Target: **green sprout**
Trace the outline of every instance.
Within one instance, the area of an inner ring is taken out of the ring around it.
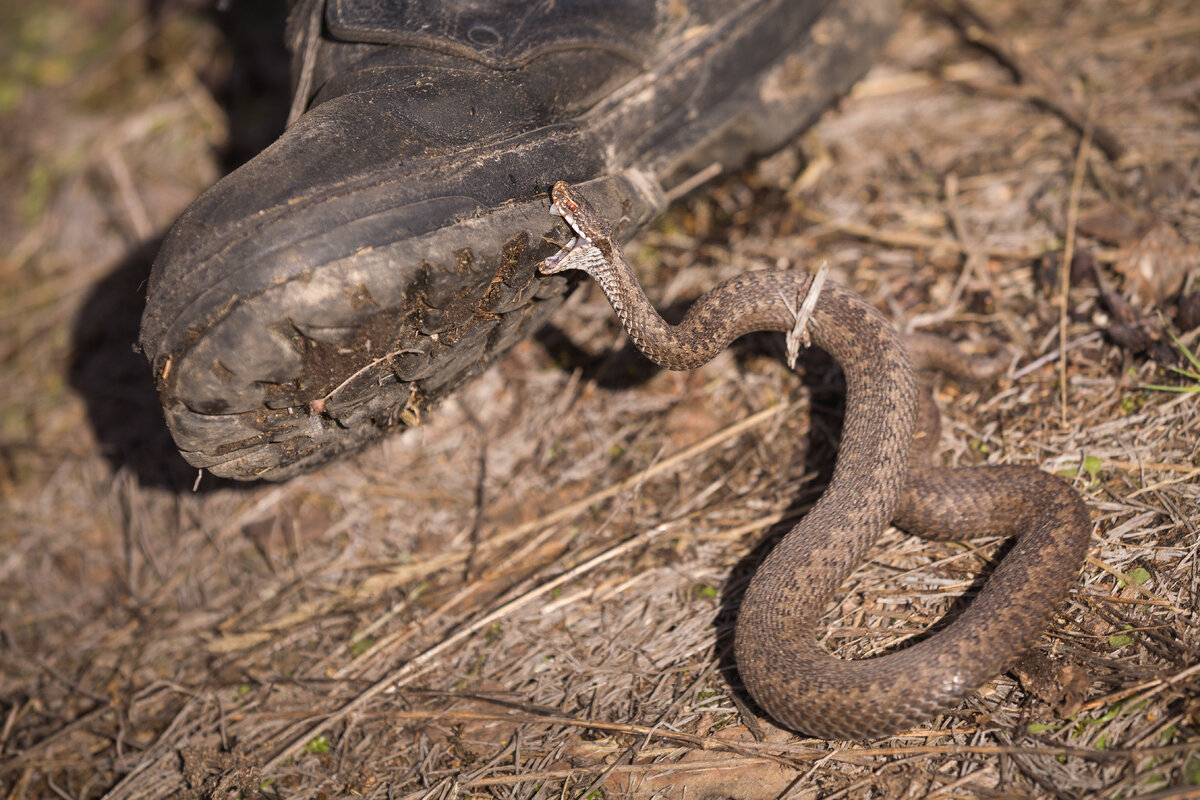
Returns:
[[[305,751],[316,754],[322,754],[329,753],[331,749],[331,743],[328,737],[324,734],[320,734],[309,741],[304,747]]]
[[[1200,393],[1200,358],[1187,347],[1164,325],[1165,330],[1175,346],[1185,357],[1193,369],[1172,366],[1168,367],[1169,370],[1183,376],[1193,382],[1189,385],[1177,386],[1158,384],[1149,384],[1144,387],[1152,390],[1183,393]]]

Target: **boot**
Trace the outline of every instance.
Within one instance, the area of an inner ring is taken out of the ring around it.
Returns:
[[[224,477],[285,479],[361,446],[389,430],[414,425],[436,403],[546,321],[574,284],[561,276],[538,277],[534,267],[569,236],[564,222],[548,213],[547,190],[559,179],[578,186],[626,241],[664,211],[666,193],[711,164],[734,168],[751,156],[776,149],[810,124],[870,66],[896,21],[896,2],[837,0],[459,0],[299,0],[292,9],[286,34],[294,55],[294,104],[291,124],[275,143],[201,195],[174,224],[153,266],[141,334],[171,433],[187,462]]]

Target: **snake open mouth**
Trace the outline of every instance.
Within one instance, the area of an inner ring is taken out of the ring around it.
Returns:
[[[546,258],[538,267],[541,274],[553,274],[565,271],[572,268],[561,264],[575,249],[589,246],[592,242],[581,230],[575,215],[579,208],[560,188],[560,184],[556,184],[551,194],[552,198],[550,213],[562,217],[576,234],[556,253]]]
[[[570,239],[558,252],[546,258],[539,266],[539,271],[543,274],[553,274],[565,271],[572,268],[561,264],[570,255],[573,250],[581,244],[579,235]],[[585,238],[584,243],[588,243]]]

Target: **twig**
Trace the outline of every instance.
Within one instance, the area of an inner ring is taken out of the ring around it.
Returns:
[[[395,690],[414,678],[446,651],[458,645],[496,621],[604,563],[623,554],[637,546],[652,540],[664,530],[664,526],[658,526],[629,538],[528,592],[523,593],[470,623],[415,657],[373,684],[355,698],[311,727],[291,739],[263,768],[264,774],[270,773],[306,743],[348,716],[358,711],[377,696]]]
[[[700,442],[633,475],[543,516],[496,534],[481,543],[480,558],[496,549],[520,539],[541,528],[552,525],[587,510],[596,504],[619,494],[649,478],[669,470],[771,418],[792,409],[794,404],[790,402],[776,405],[756,413],[711,435]],[[404,565],[388,573],[389,586],[419,576],[460,563],[468,554],[468,549],[462,548],[420,563]],[[357,591],[358,596],[377,594],[367,589],[372,580],[386,577],[378,575],[368,579]]]
[[[133,177],[126,162],[115,145],[104,154],[103,159],[117,190],[117,195],[126,212],[129,224],[137,242],[147,242],[154,236],[155,227],[151,221],[145,205],[139,194]]]
[[[807,330],[807,325],[829,272],[829,262],[824,260],[807,288],[804,298],[798,310],[793,308],[789,298],[782,299],[794,317],[794,325],[786,336],[787,363],[790,369],[795,370],[801,348],[811,346],[811,338]]]
[[[1070,269],[1074,254],[1076,232],[1080,197],[1093,130],[1090,113],[1083,132],[1075,164],[1067,215],[1067,228],[1063,259],[1060,268],[1060,293],[1059,342],[1062,357],[1060,363],[1060,385],[1061,421],[1064,428],[1067,423],[1067,328],[1069,305]]]
[[[535,713],[527,707],[521,714],[438,709],[424,710],[391,709],[362,715],[364,719],[382,718],[390,721],[435,719],[458,722],[484,721],[543,724],[586,729],[618,735],[643,737],[677,743],[700,750],[728,752],[744,756],[769,758],[781,763],[813,759],[856,760],[864,757],[930,755],[1015,755],[1080,758],[1092,761],[1116,761],[1177,754],[1195,748],[1190,742],[1149,747],[1098,749],[1085,747],[998,745],[921,745],[909,744],[870,746],[852,745],[831,754],[818,740],[802,740],[783,742],[742,741],[682,732],[661,727],[583,719],[566,715]],[[1157,691],[1180,682],[1200,670],[1200,665],[1194,665],[1168,679],[1150,681],[1132,689]],[[893,738],[945,736],[952,732],[945,730],[910,730],[897,733]],[[1098,707],[1137,693],[1133,691],[1090,701],[1085,708]],[[254,715],[266,719],[284,719],[298,712],[261,712]],[[956,728],[954,734],[972,733],[971,728]],[[486,697],[472,695],[475,699],[490,702]]]
[[[1107,707],[1132,697],[1137,697],[1136,702],[1144,701],[1166,689],[1191,677],[1200,671],[1200,664],[1192,664],[1169,678],[1158,678],[1099,697],[1085,703],[1079,710],[1088,711],[1096,708]]]
[[[669,204],[684,196],[696,188],[720,174],[724,168],[720,162],[714,162],[683,181],[666,192],[666,199]]]
[[[653,734],[648,732],[623,750],[619,756],[611,759],[608,765],[578,796],[586,798],[592,797],[594,792],[603,787],[614,771],[625,763],[634,761],[652,740]],[[677,694],[673,701],[659,714],[650,728],[656,730],[663,726],[668,717],[684,699],[690,697],[697,688],[708,679],[717,666],[715,659],[702,671],[685,691]]]
[[[1066,345],[1065,350],[1061,347],[1043,355],[1016,371],[1010,376],[1010,380],[1016,381],[1036,371],[1047,364],[1059,358],[1062,353],[1102,339],[1104,334],[1099,331],[1094,331],[1073,340]]]
[[[1009,39],[996,32],[994,26],[967,0],[951,0],[942,6],[942,11],[968,41],[989,52],[1011,71],[1016,79],[1036,90],[1030,99],[1048,109],[1081,133],[1085,133],[1089,126],[1094,127],[1094,138],[1097,145],[1111,161],[1119,161],[1127,150],[1110,130],[1090,123],[1090,113],[1077,102],[1061,87],[1060,82],[1052,70],[1036,56],[1020,52]]]
[[[858,238],[891,246],[915,249],[942,250],[961,253],[967,252],[964,245],[954,239],[923,234],[911,231],[900,231],[883,229],[864,223],[836,219],[814,208],[800,204],[796,210],[802,218],[840,233]],[[1033,260],[1056,248],[1050,243],[1026,250],[1015,250],[1004,248],[981,247],[978,251],[980,255],[998,259],[1022,261]]]
[[[1146,462],[1133,462],[1118,460],[1103,459],[1102,465],[1119,469],[1161,471],[1182,473],[1184,479],[1200,474],[1200,468],[1185,464]],[[1079,459],[1083,458],[1085,454],[1081,453]]]
[[[1169,608],[1175,613],[1184,614],[1184,611],[1152,593],[1124,572],[1102,561],[1091,556],[1086,556],[1086,562],[1103,570],[1132,588],[1144,598],[1151,601],[1157,601]]]
[[[911,332],[920,328],[940,322],[953,316],[956,312],[968,282],[979,272],[979,265],[984,259],[976,240],[968,231],[961,215],[958,202],[958,175],[952,171],[945,180],[944,191],[946,198],[946,211],[964,259],[960,273],[953,286],[950,294],[940,310],[931,313],[918,315],[909,320],[905,326],[905,332]]]
[[[422,350],[410,348],[399,348],[374,359],[352,373],[324,396],[310,402],[310,411],[318,414],[324,412],[326,403],[335,395],[359,377],[368,372],[376,366],[401,354],[412,354],[425,355]]]
[[[414,579],[463,564],[474,552],[476,558],[485,559],[497,549],[587,510],[596,504],[628,490],[646,480],[681,464],[794,407],[794,403],[784,402],[770,407],[714,433],[700,442],[648,467],[629,477],[536,519],[501,532],[479,542],[477,548],[465,547],[446,552],[420,562],[401,565],[372,574],[356,585],[339,589],[330,597],[288,611],[282,618],[293,622],[300,617],[309,618],[327,612],[342,602],[375,597],[392,588]],[[207,642],[206,647],[214,652],[228,652],[269,638],[271,632],[283,626],[279,619],[258,626],[252,631],[224,634]],[[225,632],[236,622],[261,606],[252,603],[218,625],[218,629]],[[274,502],[279,488],[236,519],[247,519]]]

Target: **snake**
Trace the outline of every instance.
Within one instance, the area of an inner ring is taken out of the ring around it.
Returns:
[[[785,728],[823,739],[859,740],[893,735],[933,719],[1003,672],[1035,644],[1076,581],[1091,538],[1089,510],[1076,490],[1061,478],[1030,466],[939,467],[932,463],[939,419],[931,398],[922,403],[916,370],[933,367],[967,379],[996,374],[1008,362],[996,356],[966,355],[945,340],[928,334],[905,339],[872,304],[832,281],[821,285],[802,333],[837,362],[845,377],[846,401],[841,443],[827,488],[809,512],[773,546],[755,570],[742,597],[734,629],[734,657],[740,681],[761,710]],[[814,276],[799,270],[754,270],[723,281],[695,301],[678,324],[667,324],[650,303],[609,224],[576,187],[560,181],[551,190],[551,212],[562,216],[574,234],[565,246],[537,266],[543,275],[582,269],[599,285],[636,347],[661,368],[691,370],[709,361],[736,338],[751,331],[795,331],[800,303],[814,287]],[[843,660],[820,646],[821,617],[889,523],[909,533],[936,540],[1016,537],[972,601],[946,625],[879,656]]]

